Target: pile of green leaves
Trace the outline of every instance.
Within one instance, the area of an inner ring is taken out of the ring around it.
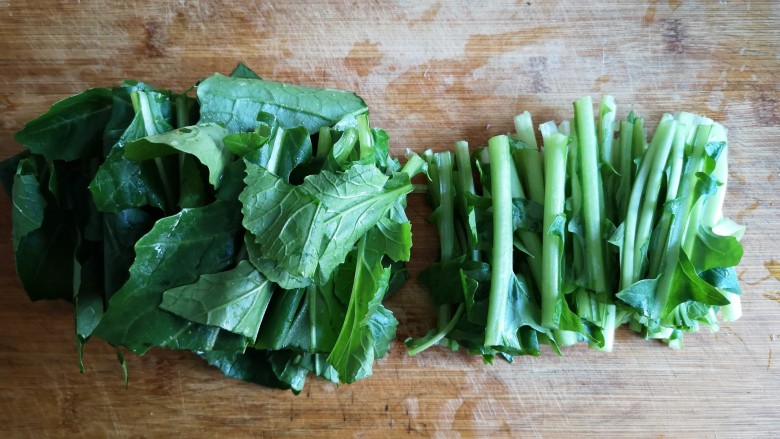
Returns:
[[[406,340],[411,355],[437,344],[482,355],[490,363],[498,353],[510,360],[516,355],[540,353],[540,344],[549,344],[560,354],[559,347],[585,342],[595,349],[611,351],[616,327],[625,323],[648,338],[665,340],[672,347],[681,348],[684,333],[696,331],[702,325],[718,331],[718,312],[726,322],[740,318],[740,291],[734,267],[741,260],[743,228],[722,215],[727,176],[726,129],[708,118],[687,113],[665,114],[648,144],[643,120],[632,113],[618,124],[614,100],[606,95],[595,118],[590,97],[574,102],[574,122],[548,122],[539,126],[544,148],[539,148],[529,112],[515,117],[515,134],[490,138],[488,146],[469,153],[467,143],[458,141],[453,152],[425,153],[431,178],[428,191],[434,212],[430,220],[437,225],[441,246],[440,260],[421,273],[419,280],[427,286],[438,313],[437,326],[422,338]],[[475,169],[480,179],[474,184]]]
[[[1,163],[0,174],[13,203],[13,245],[19,278],[31,299],[65,299],[75,305],[75,327],[80,365],[83,343],[95,336],[118,348],[123,346],[140,356],[153,347],[192,350],[228,376],[299,392],[310,372],[335,382],[352,382],[371,375],[373,360],[386,354],[398,324],[392,314],[381,301],[405,281],[411,243],[411,226],[405,214],[405,196],[413,189],[410,178],[424,169],[424,161],[413,154],[403,168],[390,154],[386,132],[369,127],[366,103],[353,93],[304,87],[261,80],[242,64],[228,77],[217,74],[197,84],[197,98],[129,80],[114,88],[93,88],[54,104],[48,112],[27,123],[14,138],[28,150]]]

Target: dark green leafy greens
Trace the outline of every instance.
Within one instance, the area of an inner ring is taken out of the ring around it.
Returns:
[[[168,290],[164,293],[160,308],[196,323],[218,327],[227,331],[241,335],[253,341],[256,339],[259,328],[273,291],[273,283],[263,276],[246,260],[241,260],[234,269],[214,274],[204,274],[197,282]],[[223,294],[213,294],[218,290]]]
[[[431,220],[439,227],[441,258],[418,277],[428,288],[434,305],[438,307],[438,326],[422,338],[406,340],[411,355],[438,343],[454,349],[460,346],[491,361],[498,352],[508,359],[521,354],[539,355],[539,343],[551,344],[553,349],[587,341],[593,349],[611,351],[616,327],[625,322],[648,338],[662,339],[675,349],[682,346],[683,333],[696,331],[701,324],[718,330],[718,312],[728,322],[741,316],[740,291],[734,267],[742,257],[741,237],[745,229],[722,216],[727,174],[726,129],[706,118],[687,113],[665,114],[649,144],[645,139],[644,121],[632,114],[618,124],[614,99],[606,95],[595,118],[590,97],[574,102],[575,122],[547,123],[538,126],[544,145],[539,151],[530,113],[515,117],[515,135],[490,138],[489,146],[470,155],[465,141],[456,143],[454,166],[450,152],[427,153],[431,178],[428,190],[434,210]],[[481,177],[482,195],[477,197],[472,177],[474,166]],[[535,206],[541,206],[542,219]]]
[[[12,240],[19,279],[32,300],[64,299],[74,303],[74,332],[81,370],[83,345],[94,336],[112,344],[128,378],[121,347],[140,355],[155,347],[191,350],[230,377],[300,393],[310,372],[333,382],[350,383],[371,375],[374,360],[387,354],[398,323],[382,301],[405,281],[412,240],[405,200],[416,174],[427,172],[432,215],[440,236],[440,259],[419,275],[437,309],[437,326],[424,336],[405,342],[411,355],[436,344],[480,355],[489,363],[498,355],[510,361],[517,355],[540,355],[543,343],[556,350],[582,341],[602,351],[612,350],[615,328],[624,323],[647,336],[681,348],[684,334],[705,325],[717,331],[719,316],[728,322],[741,316],[740,291],[735,269],[741,258],[743,227],[723,217],[728,153],[725,128],[706,118],[687,113],[665,114],[648,143],[642,119],[632,114],[618,122],[614,99],[605,96],[595,114],[589,97],[574,102],[574,121],[539,126],[543,147],[539,148],[530,114],[516,116],[514,135],[490,138],[488,146],[470,154],[466,142],[457,142],[453,152],[411,154],[404,167],[391,155],[387,132],[370,127],[365,101],[353,93],[265,81],[241,63],[230,76],[215,75],[197,84],[197,98],[129,80],[114,88],[95,88],[55,103],[48,112],[27,123],[14,138],[28,149],[0,164],[0,179],[12,200]]]
[[[253,131],[258,126],[257,115],[261,112],[276,115],[282,128],[294,128],[302,126],[311,134],[317,133],[321,127],[331,127],[343,121],[349,123],[349,119],[368,112],[365,102],[354,93],[300,86],[251,78],[242,78],[247,74],[242,71],[239,77],[229,77],[217,74],[201,82],[198,86],[198,97],[201,103],[201,122],[221,122],[231,133]]]
[[[230,77],[217,74],[197,84],[197,99],[129,80],[115,88],[92,89],[54,104],[48,112],[27,124],[15,137],[28,150],[2,163],[0,170],[13,204],[13,244],[19,277],[32,300],[65,298],[75,304],[75,330],[80,363],[82,346],[93,336],[141,355],[154,347],[191,350],[230,377],[300,392],[310,372],[334,382],[353,382],[371,375],[373,362],[387,353],[398,322],[382,304],[384,297],[406,279],[404,264],[410,257],[411,226],[404,212],[406,194],[413,190],[409,179],[423,170],[424,161],[412,154],[404,168],[391,156],[386,132],[369,127],[366,104],[353,93],[264,81],[241,63]]]

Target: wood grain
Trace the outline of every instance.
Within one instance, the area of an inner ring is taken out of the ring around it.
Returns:
[[[109,86],[129,77],[180,90],[215,71],[228,72],[241,59],[265,78],[358,91],[370,105],[373,123],[389,130],[395,151],[447,148],[461,137],[478,146],[493,134],[509,131],[514,114],[529,109],[537,122],[572,117],[571,102],[581,95],[609,93],[616,97],[621,115],[632,109],[655,121],[666,111],[686,110],[704,113],[730,128],[731,164],[727,214],[747,225],[744,258],[738,269],[744,290],[744,317],[713,334],[688,335],[684,351],[673,351],[621,330],[612,355],[575,347],[561,357],[520,358],[515,364],[483,365],[480,359],[434,349],[409,359],[399,340],[422,333],[431,323],[432,310],[423,290],[413,280],[389,303],[400,322],[394,350],[376,365],[374,377],[354,385],[338,387],[312,379],[299,397],[227,379],[188,353],[155,350],[141,358],[129,357],[130,387],[124,389],[113,351],[100,341],[86,347],[86,375],[78,374],[73,346],[71,309],[63,303],[29,303],[15,278],[10,241],[9,199],[0,195],[0,347],[0,437],[172,437],[380,436],[645,437],[777,437],[780,421],[780,243],[776,205],[780,200],[780,103],[779,7],[777,1],[514,2],[240,1],[0,1],[0,160],[21,150],[10,137],[28,119],[46,110],[54,100],[92,86]],[[436,256],[436,232],[422,220],[429,213],[421,196],[409,201],[416,236],[411,271],[416,273]]]

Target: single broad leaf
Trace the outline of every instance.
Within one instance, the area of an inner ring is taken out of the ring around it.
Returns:
[[[283,382],[278,379],[269,362],[269,352],[249,348],[244,353],[238,352],[215,351],[202,353],[198,354],[210,365],[218,368],[225,376],[261,385],[267,387],[281,389],[289,389],[289,384]]]
[[[392,312],[380,304],[371,316],[368,323],[371,332],[374,339],[374,358],[380,358],[385,356],[389,350],[391,342],[395,337],[398,322],[395,318]]]
[[[381,301],[389,295],[393,276],[394,264],[384,269],[392,271],[382,298],[378,299],[380,304],[371,316],[369,322],[374,342],[375,358],[383,357],[389,348],[389,343],[394,337],[397,326],[397,322],[392,313],[381,305]],[[354,292],[354,288],[363,272],[357,272],[358,266],[357,259],[359,251],[356,249],[348,256],[347,261],[336,270],[333,280],[334,296],[338,298],[341,305],[336,336],[344,323],[344,314]],[[384,247],[378,246],[370,238],[372,231],[367,234],[363,253],[364,263],[373,264],[384,260]]]
[[[262,273],[270,280],[288,289],[304,288],[312,284],[312,280],[301,276],[295,276],[277,265],[274,261],[263,258],[261,245],[257,243],[257,239],[252,233],[248,232],[245,235],[245,244],[247,251],[249,261]]]
[[[281,275],[285,272],[296,278],[301,277],[309,280],[314,276],[317,265],[319,239],[322,234],[317,220],[318,204],[305,192],[298,187],[289,185],[276,175],[253,163],[247,163],[246,187],[238,197],[243,204],[243,226],[255,236],[256,250],[252,256],[253,264],[267,276],[287,290],[299,286],[286,283]],[[268,272],[262,269],[270,262],[275,270]],[[310,235],[315,239],[308,239]],[[258,264],[261,260],[265,264]]]
[[[344,173],[338,174],[325,171],[319,174],[307,177],[301,186],[292,186],[260,166],[247,163],[247,187],[238,198],[243,202],[244,227],[255,235],[260,248],[257,256],[262,260],[275,262],[278,268],[287,271],[293,276],[312,279],[320,285],[328,280],[334,269],[342,263],[357,241],[380,220],[397,200],[412,190],[407,174],[396,174],[390,179],[374,166],[355,165]],[[283,288],[291,288],[285,284],[280,284]]]
[[[185,209],[176,214],[157,221],[151,231],[142,237],[135,245],[136,260],[131,267],[129,280],[110,300],[108,310],[93,334],[115,345],[123,345],[139,355],[154,346],[201,351],[234,349],[241,351],[247,344],[246,338],[210,326],[200,325],[159,309],[164,290],[193,283],[203,274],[220,272],[233,264],[241,235],[240,210],[235,203],[218,201],[202,208]]]
[[[714,232],[712,228],[704,224],[700,224],[696,235],[690,257],[691,262],[697,271],[701,272],[714,268],[724,268],[736,266],[739,262],[743,254],[743,248],[740,242],[734,236],[722,236]]]
[[[263,276],[247,261],[242,261],[233,269],[213,274],[203,274],[196,283],[170,289],[163,293],[161,308],[193,322],[218,327],[243,336],[254,342],[273,291],[273,284]]]
[[[99,168],[89,187],[93,199],[98,209],[102,212],[116,213],[125,209],[146,206],[156,207],[164,211],[169,207],[166,203],[165,193],[162,180],[154,163],[150,161],[142,162],[133,161],[124,157],[124,146],[117,145],[111,151],[105,161]]]
[[[12,188],[14,183],[14,179],[16,175],[19,162],[31,156],[32,154],[29,150],[25,150],[0,162],[0,183],[2,183],[4,189],[8,196],[12,198]]]
[[[734,267],[730,267],[726,268],[713,268],[700,273],[700,276],[704,281],[717,288],[734,294],[741,295],[742,293],[739,284],[739,280]]]
[[[178,206],[183,209],[185,208],[200,207],[208,204],[210,194],[205,171],[201,173],[202,167],[197,161],[196,158],[190,155],[184,155],[180,160],[180,167],[179,179],[180,181]]]
[[[194,155],[209,171],[209,183],[217,189],[225,166],[230,162],[231,152],[223,147],[222,139],[229,133],[221,125],[214,123],[207,123],[181,128],[166,133],[154,135],[130,142],[125,145],[125,157],[138,161],[170,155],[178,151]]]
[[[309,134],[314,134],[323,126],[332,126],[347,116],[353,116],[367,112],[367,107],[364,101],[354,93],[327,89],[319,89],[257,79],[233,78],[216,74],[198,84],[197,93],[201,106],[201,123],[218,122],[224,124],[230,133],[254,131],[258,123],[256,117],[260,111],[276,115],[282,128],[305,127]]]
[[[261,79],[257,74],[244,64],[240,61],[231,73],[230,77],[234,78],[255,79]]]
[[[341,381],[351,383],[371,375],[373,363],[377,353],[387,350],[384,339],[378,341],[375,337],[371,322],[375,312],[379,309],[382,300],[387,289],[390,275],[390,268],[383,268],[381,258],[377,258],[375,252],[367,251],[366,240],[360,240],[354,260],[355,272],[351,289],[352,293],[350,297],[345,320],[338,338],[327,360],[338,373]],[[396,320],[391,316],[384,315],[380,318]],[[383,332],[378,335],[387,337],[387,333]]]
[[[91,156],[101,152],[103,133],[112,113],[113,95],[112,90],[105,88],[92,88],[81,93],[64,99],[53,104],[49,111],[26,123],[22,130],[14,134],[14,139],[34,153],[42,155],[48,160],[61,160],[70,161]]]
[[[322,173],[308,181],[313,184],[308,188],[304,181],[303,187],[310,191],[311,196],[319,200],[323,209],[319,211],[324,237],[319,255],[318,283],[325,282],[336,267],[341,264],[362,235],[367,234],[367,252],[379,261],[385,253],[392,258],[406,258],[407,246],[411,246],[410,226],[402,226],[408,222],[404,213],[398,214],[399,206],[405,206],[405,197],[413,188],[407,173],[394,173],[378,191],[375,185],[378,180],[376,167],[372,166],[365,168],[357,164],[343,174]],[[383,247],[372,244],[373,238],[369,231],[386,215],[401,225],[394,230],[385,227],[385,237],[394,234],[391,238],[398,242],[393,245],[384,238]]]
[[[291,129],[275,129],[271,138],[264,146],[248,153],[244,157],[245,161],[268,169],[274,174],[280,177],[285,181],[289,181],[290,173],[297,167],[308,162],[312,153],[312,144],[309,136],[303,126]]]
[[[18,249],[21,239],[42,226],[44,221],[44,214],[47,202],[41,190],[39,179],[43,177],[43,166],[42,159],[38,156],[26,158],[20,161],[14,179],[11,199],[12,203],[12,235],[14,251]]]
[[[117,214],[105,213],[102,216],[103,273],[104,283],[103,291],[108,299],[124,285],[129,276],[129,270],[135,259],[135,253],[134,246],[139,239],[151,230],[157,218],[148,211],[135,208],[121,210]]]
[[[680,256],[673,275],[669,297],[666,304],[665,309],[661,310],[661,315],[657,318],[664,319],[670,315],[677,306],[683,303],[693,301],[709,306],[721,306],[728,305],[730,302],[717,288],[711,285],[699,276],[691,262],[684,251],[680,251]]]
[[[645,279],[638,281],[617,293],[616,297],[624,302],[637,312],[639,315],[653,319],[658,319],[654,314],[656,289],[658,282],[658,278],[654,279]]]
[[[500,335],[501,343],[492,347],[499,351],[512,355],[540,355],[538,337],[537,333],[545,334],[552,340],[551,331],[541,325],[541,312],[538,305],[531,300],[528,291],[528,287],[524,278],[513,275],[510,279],[508,302],[506,309],[505,324]]]
[[[20,238],[15,250],[15,256],[17,273],[22,284],[30,299],[34,301],[44,299],[53,300],[58,299],[73,300],[74,256],[77,238],[77,230],[70,217],[67,213],[50,205],[45,211],[42,226]]]
[[[393,261],[409,261],[412,243],[411,223],[409,221],[397,222],[387,216],[380,219],[375,226],[368,231],[366,237],[369,246],[375,249],[379,249]]]
[[[223,145],[234,154],[241,157],[252,151],[257,150],[267,142],[269,138],[265,138],[255,132],[240,132],[229,134],[223,138]]]

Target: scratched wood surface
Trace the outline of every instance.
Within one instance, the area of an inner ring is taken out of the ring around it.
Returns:
[[[386,436],[641,437],[777,437],[780,421],[780,247],[776,202],[780,201],[779,4],[772,1],[732,2],[538,2],[409,2],[199,1],[120,2],[0,0],[0,160],[20,151],[11,134],[58,99],[91,86],[108,86],[128,77],[179,90],[216,71],[227,72],[241,59],[265,78],[358,91],[370,106],[373,123],[389,130],[396,151],[446,148],[462,137],[476,146],[492,135],[510,130],[513,114],[528,109],[538,122],[571,117],[571,101],[584,94],[613,93],[623,116],[631,108],[656,122],[664,111],[686,110],[704,113],[730,127],[731,164],[727,214],[748,226],[743,260],[738,269],[744,291],[744,318],[723,326],[720,332],[689,335],[683,351],[673,351],[621,329],[612,355],[575,347],[559,358],[546,351],[544,356],[486,366],[479,359],[434,349],[410,359],[397,341],[388,357],[376,363],[374,376],[355,385],[338,387],[312,378],[299,397],[228,379],[189,353],[155,350],[141,358],[129,357],[130,387],[125,390],[112,350],[100,341],[86,347],[86,375],[78,374],[73,346],[71,309],[64,303],[29,303],[15,278],[10,241],[9,199],[0,196],[0,437],[167,437]],[[389,304],[400,321],[397,340],[424,333],[431,323],[431,306],[421,288],[412,280]],[[409,206],[414,225],[413,275],[436,256],[436,232],[422,220],[429,213],[421,196],[413,196]]]

